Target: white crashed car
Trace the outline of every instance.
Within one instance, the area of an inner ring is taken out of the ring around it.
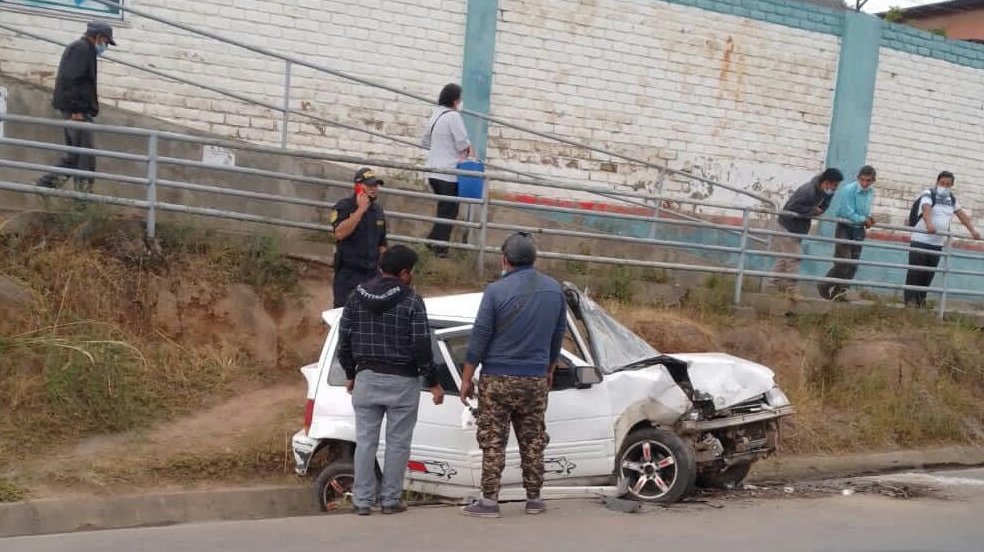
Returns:
[[[550,392],[546,423],[550,440],[545,453],[545,497],[569,495],[576,489],[611,489],[642,501],[678,501],[698,486],[729,486],[741,483],[753,462],[776,451],[779,438],[779,418],[794,412],[786,396],[775,384],[773,371],[764,366],[723,353],[662,354],[617,321],[583,293],[569,285],[565,289],[568,306],[568,328],[560,365]],[[477,293],[425,299],[433,331],[437,376],[447,395],[444,405],[434,406],[428,391],[422,387],[418,419],[405,484],[406,489],[438,496],[464,498],[479,496],[482,452],[476,441],[473,412],[482,399],[466,408],[458,398],[462,365],[482,294]],[[319,502],[326,511],[339,507],[351,487],[355,428],[350,396],[345,392],[345,375],[336,357],[341,308],[324,312],[323,319],[330,328],[319,362],[300,369],[308,381],[304,428],[292,437],[297,474],[306,475],[313,457],[328,458],[315,484]],[[515,435],[510,436],[500,498],[523,497],[520,464]]]

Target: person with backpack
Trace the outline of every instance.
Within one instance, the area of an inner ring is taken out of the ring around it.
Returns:
[[[918,268],[923,267],[934,269],[939,265],[945,239],[939,232],[949,232],[951,221],[955,214],[976,241],[982,237],[974,226],[965,210],[961,207],[952,191],[956,179],[951,172],[943,171],[938,175],[935,187],[922,192],[913,204],[909,214],[908,225],[914,227],[911,237],[906,285],[911,286],[929,287],[934,279],[935,271]],[[920,308],[924,307],[927,294],[925,290],[904,289],[904,300],[906,305]]]
[[[796,255],[795,257],[776,257],[772,272],[779,274],[798,274],[801,261],[800,257],[803,253],[801,235],[809,234],[812,224],[812,218],[822,215],[827,209],[833,196],[843,179],[843,173],[835,168],[828,168],[797,189],[782,208],[783,213],[778,218],[779,230],[797,235],[793,236],[774,236],[772,242],[772,250],[780,253]],[[777,276],[771,280],[771,285],[779,291],[784,292],[794,299],[798,296],[798,282],[794,280],[788,281]]]
[[[827,212],[832,217],[845,220],[836,224],[835,237],[840,240],[850,240],[856,243],[835,243],[834,257],[840,259],[859,260],[866,231],[875,223],[871,211],[874,200],[874,184],[876,180],[876,170],[871,166],[865,165],[860,170],[856,181],[839,187]],[[834,301],[846,301],[848,285],[841,283],[819,282],[818,291],[821,297]],[[850,280],[855,277],[858,267],[856,263],[835,262],[826,275],[827,278]]]
[[[438,105],[434,109],[421,135],[420,145],[428,150],[426,166],[438,169],[456,169],[459,162],[474,155],[464,122],[460,113],[462,89],[459,85],[452,83],[446,85],[439,94]],[[458,175],[435,173],[427,173],[428,182],[435,194],[456,197],[458,193]],[[438,201],[436,217],[444,219],[457,220],[460,203],[452,201]],[[453,225],[436,222],[427,237],[431,241],[450,242]],[[436,257],[447,257],[449,249],[447,245],[429,244],[428,247]]]

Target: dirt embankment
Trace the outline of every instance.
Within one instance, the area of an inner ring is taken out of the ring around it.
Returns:
[[[321,265],[294,262],[279,254],[275,242],[259,238],[231,244],[217,237],[178,228],[163,229],[163,254],[149,256],[141,243],[116,227],[88,219],[0,237],[0,488],[25,488],[35,496],[238,481],[292,479],[287,437],[300,425],[305,385],[295,369],[316,359],[325,333],[319,314],[330,301],[330,272]],[[879,308],[805,316],[791,321],[766,317],[738,320],[695,304],[666,309],[612,300],[608,305],[615,315],[661,350],[669,353],[716,350],[751,359],[773,368],[798,411],[784,430],[786,454],[839,453],[984,442],[984,337],[976,326],[939,322],[928,315]],[[417,279],[426,293],[474,290],[481,286],[459,276],[470,272],[458,264],[424,258]]]

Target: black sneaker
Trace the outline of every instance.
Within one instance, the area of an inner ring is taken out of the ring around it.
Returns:
[[[546,505],[544,501],[540,498],[528,498],[525,505],[525,513],[527,514],[534,515],[544,513],[546,510]]]
[[[353,511],[353,513],[359,516],[367,516],[371,515],[371,509],[367,507],[355,507]]]
[[[467,516],[490,518],[500,518],[500,509],[498,503],[492,505],[488,505],[482,500],[475,500],[470,504],[462,508],[463,513]]]
[[[70,178],[66,175],[56,174],[48,174],[38,179],[35,183],[36,186],[56,189],[60,189]]]
[[[381,513],[385,515],[397,514],[405,512],[408,510],[407,506],[401,503],[397,504],[388,506],[385,505],[381,507]]]

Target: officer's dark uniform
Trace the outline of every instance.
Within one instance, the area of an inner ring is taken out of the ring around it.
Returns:
[[[378,273],[379,247],[387,245],[387,232],[384,210],[374,200],[351,235],[336,244],[336,252],[334,258],[335,275],[333,284],[334,308],[343,307],[349,295],[358,285],[375,277]],[[331,224],[336,228],[357,209],[355,195],[339,200],[331,214]]]

